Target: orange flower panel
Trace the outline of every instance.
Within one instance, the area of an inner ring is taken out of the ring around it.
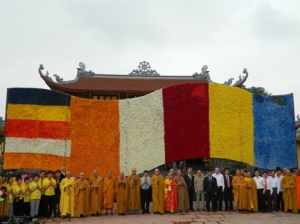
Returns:
[[[84,172],[87,176],[92,175],[93,170],[97,169],[100,175],[104,176],[107,171],[112,171],[114,176],[119,174],[119,144],[120,140],[119,131],[119,112],[118,101],[99,101],[89,100],[73,97],[71,97],[71,103],[70,107],[71,115],[71,167],[69,167],[74,176],[79,176],[79,172]]]
[[[61,166],[63,165],[69,168],[70,158],[66,157],[52,155],[46,154],[24,153],[5,153],[5,157],[4,164],[5,169],[14,169],[18,168],[27,169],[36,169],[38,166],[38,169],[50,170],[54,171],[58,169],[58,165]]]

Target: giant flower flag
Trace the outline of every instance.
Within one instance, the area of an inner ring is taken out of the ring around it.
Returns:
[[[52,170],[64,165],[76,175],[80,172],[91,173],[93,169],[98,169],[102,175],[109,170],[117,174],[121,170],[128,174],[133,166],[141,173],[144,169],[152,169],[162,164],[185,159],[196,158],[220,158],[238,161],[262,168],[273,169],[277,166],[295,167],[297,163],[294,127],[294,119],[293,98],[292,94],[280,96],[260,96],[252,94],[239,88],[209,83],[211,84],[186,84],[167,87],[142,97],[115,101],[100,101],[80,98],[49,90],[22,88],[16,88],[8,89],[7,106],[6,141],[4,159],[4,169],[27,168]]]

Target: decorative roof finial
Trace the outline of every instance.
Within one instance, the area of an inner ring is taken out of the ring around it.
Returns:
[[[82,62],[79,63],[79,68],[77,68],[78,72],[77,71],[77,76],[93,76],[94,74],[94,72],[92,70],[88,71],[85,70],[86,68],[85,64]]]
[[[144,61],[142,63],[141,61],[138,67],[139,68],[134,70],[128,75],[137,76],[159,76],[161,75],[154,70],[152,70],[148,62]]]
[[[60,76],[56,74],[53,75],[58,83],[63,83],[64,82],[62,77],[61,79]]]
[[[207,80],[209,82],[213,82],[210,78],[209,71],[207,71],[208,67],[207,65],[204,65],[201,70],[201,73],[197,73],[197,72],[193,74],[193,77],[196,79],[200,79]]]
[[[48,80],[53,81],[51,77],[49,76],[49,72],[47,71],[45,75],[42,73],[42,70],[44,70],[43,64],[40,64],[38,71],[39,71],[40,75],[45,76]]]

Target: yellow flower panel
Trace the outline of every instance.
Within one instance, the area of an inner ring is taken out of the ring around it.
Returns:
[[[65,106],[56,106],[34,105],[12,104],[8,104],[7,109],[7,119],[17,119],[30,120],[51,121],[70,121],[70,111],[69,107]]]
[[[220,158],[244,162],[250,165],[254,165],[254,131],[252,105],[252,94],[239,88],[232,87],[216,84],[209,84],[209,115],[210,131],[209,129],[210,137],[210,158]]]

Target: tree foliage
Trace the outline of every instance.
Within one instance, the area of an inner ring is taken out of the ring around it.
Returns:
[[[267,96],[271,96],[272,94],[266,91],[264,87],[257,87],[253,86],[248,88],[246,86],[242,86],[242,89],[246,90],[252,93],[259,95]]]

